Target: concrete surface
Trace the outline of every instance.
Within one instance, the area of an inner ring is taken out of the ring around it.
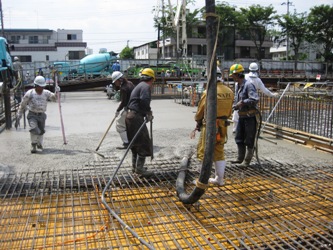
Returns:
[[[70,92],[62,93],[61,108],[67,145],[64,141],[61,126],[59,108],[58,103],[49,102],[47,110],[46,131],[44,138],[44,150],[35,154],[30,154],[30,139],[28,128],[24,129],[22,119],[20,128],[3,131],[0,135],[0,176],[6,173],[13,173],[50,170],[71,169],[96,160],[100,157],[90,151],[96,149],[114,116],[119,103],[108,99],[104,91],[84,91],[80,92]],[[190,139],[189,134],[195,128],[194,116],[196,108],[175,103],[172,99],[153,100],[151,104],[154,117],[153,123],[154,147],[154,159],[171,159],[180,158],[187,152],[196,150],[196,144],[200,134],[197,134],[196,139]],[[276,145],[263,139],[259,140],[259,157],[284,161],[290,164],[303,164],[307,165],[322,164],[333,164],[333,156],[328,153],[318,151],[264,134],[263,136],[276,142]],[[126,151],[115,149],[122,143],[114,123],[98,151],[106,156],[111,151],[116,151],[120,159]],[[236,154],[236,146],[229,126],[229,140],[225,147]],[[229,160],[236,155],[226,155]]]

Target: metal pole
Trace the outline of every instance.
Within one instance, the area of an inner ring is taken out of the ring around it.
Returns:
[[[63,141],[66,146],[67,142],[65,134],[63,119],[61,107],[61,105],[60,92],[55,93],[57,94],[57,95],[59,110],[61,124],[63,139]],[[57,74],[55,74],[55,86],[58,87]]]
[[[260,130],[263,131],[266,125],[273,113],[277,107],[283,96],[289,87],[289,86],[291,83],[290,81],[284,90],[282,94],[274,107],[268,117],[266,121],[265,122],[264,126],[262,126],[264,127]]]

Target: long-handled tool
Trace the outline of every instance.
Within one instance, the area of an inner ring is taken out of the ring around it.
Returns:
[[[114,122],[117,116],[115,116],[108,127],[103,136],[95,151],[97,152],[99,149],[106,136]]]
[[[109,205],[106,200],[106,192],[108,195],[108,200],[112,200],[111,192],[112,190],[107,191],[114,179],[126,156],[137,137],[145,126],[147,120],[145,120],[130,142],[129,145],[126,150],[123,157],[112,175],[112,176],[106,185],[102,192],[101,199],[101,200],[104,205],[106,209],[123,227],[123,228],[127,230],[144,245],[149,249],[151,250],[155,249],[155,248],[136,233],[129,225],[124,222],[121,218]]]
[[[151,159],[152,161],[154,159],[154,155],[153,142],[153,123],[151,119],[150,124],[150,129],[151,143],[150,141],[151,145],[151,147],[152,151],[151,154],[152,152]]]
[[[87,150],[100,156],[104,158],[106,157],[102,154],[96,151],[100,150],[99,149],[106,136],[113,124],[117,116],[116,114],[115,116],[108,127],[99,143],[95,151],[94,150],[88,149]]]
[[[276,104],[269,115],[265,122],[263,127],[262,127],[261,131],[263,131],[266,125],[273,113],[277,107],[282,98],[285,93],[289,88],[289,86],[291,83],[290,81],[284,90]]]
[[[63,139],[64,144],[65,144],[66,146],[67,142],[65,134],[63,119],[61,107],[60,93],[61,92],[57,91],[57,98],[59,110],[61,124]],[[55,87],[58,88],[57,74],[55,74]]]

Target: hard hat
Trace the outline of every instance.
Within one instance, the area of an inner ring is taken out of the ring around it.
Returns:
[[[249,65],[249,70],[252,71],[257,71],[259,69],[257,63],[254,62]]]
[[[244,72],[244,67],[240,64],[233,64],[230,68],[229,72],[229,76],[230,76],[235,73],[240,73]]]
[[[116,83],[114,82],[116,81],[124,75],[119,71],[114,71],[112,74],[111,79],[112,77],[112,83]]]
[[[14,61],[19,61],[19,58],[15,56],[14,59]]]
[[[155,72],[150,68],[146,68],[142,70],[141,75],[142,76],[147,76],[152,77],[155,81]]]
[[[34,81],[34,84],[40,86],[40,87],[44,87],[46,86],[46,82],[44,77],[42,76],[37,76]]]

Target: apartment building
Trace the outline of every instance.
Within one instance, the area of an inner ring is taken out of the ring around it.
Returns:
[[[56,31],[48,29],[4,29],[3,33],[9,44],[11,49],[11,56],[16,56],[23,62],[53,61],[64,61],[79,60],[86,55],[87,42],[83,42],[83,30],[65,29],[59,29]]]

